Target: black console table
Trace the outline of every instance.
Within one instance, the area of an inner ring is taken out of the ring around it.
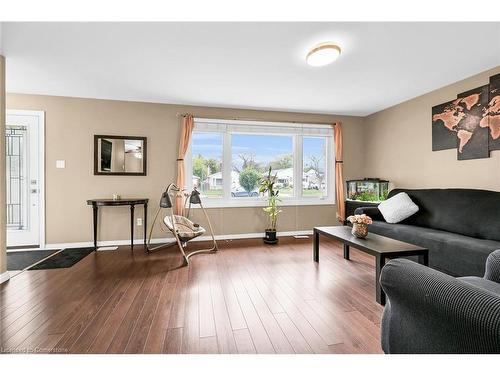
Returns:
[[[94,243],[94,247],[97,251],[97,239],[98,217],[98,208],[105,206],[130,206],[131,222],[131,250],[133,250],[134,244],[134,211],[136,205],[144,205],[144,215],[143,219],[144,233],[144,246],[146,249],[147,233],[147,213],[148,199],[142,198],[138,199],[95,199],[87,200],[87,205],[91,205],[93,208],[93,223]]]

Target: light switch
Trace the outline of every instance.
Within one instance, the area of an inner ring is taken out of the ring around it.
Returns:
[[[56,163],[56,168],[63,169],[65,168],[65,160],[57,160]]]

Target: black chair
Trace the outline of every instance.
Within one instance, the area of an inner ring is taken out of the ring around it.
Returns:
[[[500,250],[495,250],[487,259],[484,277],[464,277],[456,278],[405,259],[390,260],[381,271],[381,284],[387,296],[387,301],[383,314],[381,328],[382,349],[387,353],[500,353]]]

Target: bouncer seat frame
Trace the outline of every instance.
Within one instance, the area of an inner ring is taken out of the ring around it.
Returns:
[[[199,191],[195,188],[190,194],[186,194],[172,182],[162,194],[159,206],[154,218],[149,234],[146,249],[147,253],[149,253],[165,248],[177,245],[183,257],[185,264],[189,265],[189,258],[194,255],[202,253],[212,253],[217,251],[218,247],[210,220],[206,211],[202,203]],[[207,249],[203,249],[186,253],[185,250],[189,241],[204,234],[206,230],[189,219],[192,205],[199,205],[207,222],[209,231],[212,239],[212,247]],[[160,213],[163,209],[171,211],[163,218],[163,224],[173,235],[176,240],[170,243],[151,247],[151,239],[153,230]],[[184,212],[187,205],[187,216],[174,214],[174,203],[179,195],[184,195],[185,197],[182,207]]]

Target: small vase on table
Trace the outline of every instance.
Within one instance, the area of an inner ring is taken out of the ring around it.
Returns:
[[[352,228],[351,232],[355,237],[360,238],[365,238],[368,234],[368,225],[372,224],[372,219],[368,216],[364,214],[360,214],[362,215],[353,215],[348,217],[347,220],[348,221],[352,224]]]

